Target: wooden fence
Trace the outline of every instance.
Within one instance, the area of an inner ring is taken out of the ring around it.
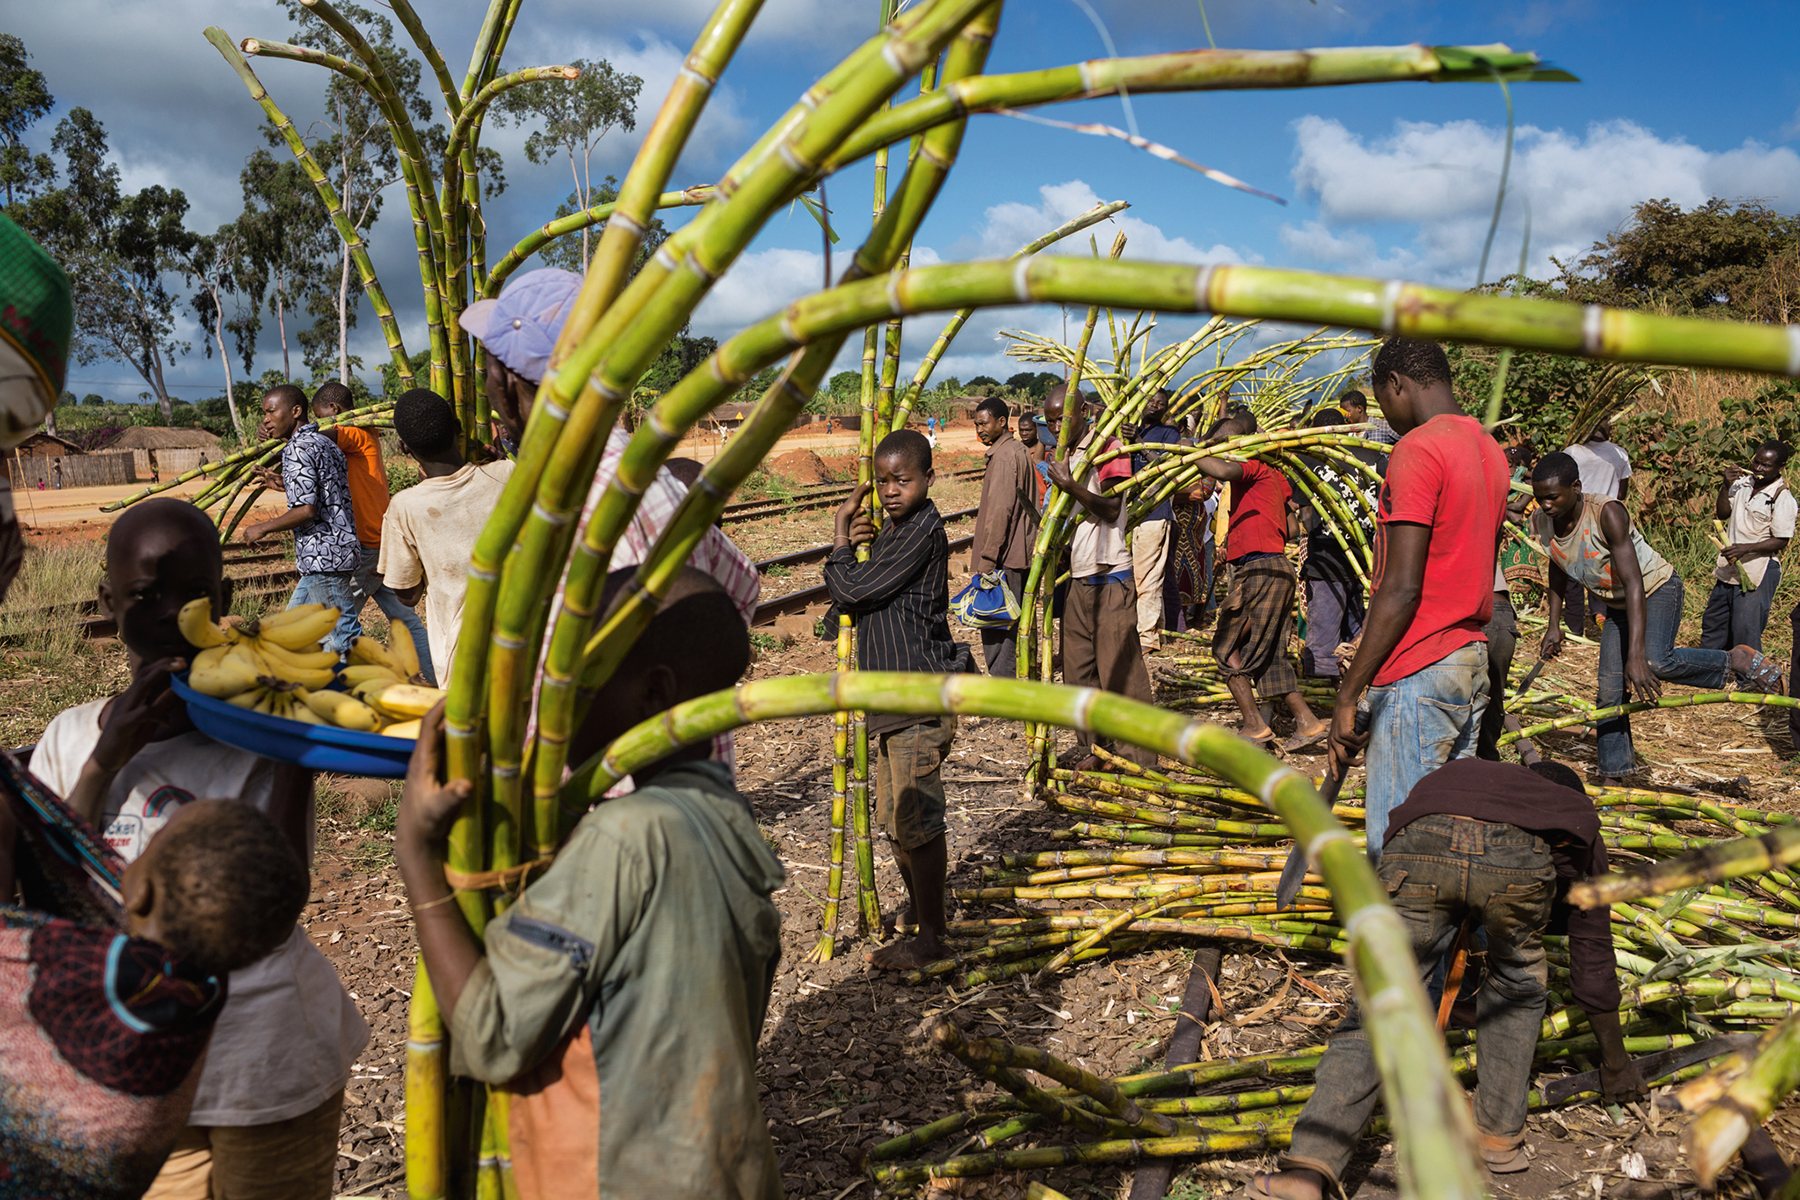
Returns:
[[[37,489],[41,483],[45,488],[132,484],[139,479],[133,451],[86,455],[11,457],[6,460],[11,486],[16,489]]]
[[[151,480],[157,475],[165,481],[210,461],[205,450],[196,447],[148,450],[144,449],[134,449],[129,452],[134,456],[137,479]],[[156,473],[152,471],[151,455],[155,457]]]

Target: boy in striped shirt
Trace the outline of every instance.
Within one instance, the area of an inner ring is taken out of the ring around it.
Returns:
[[[964,669],[966,650],[952,639],[948,624],[948,544],[941,516],[927,494],[934,479],[930,444],[918,432],[902,430],[887,435],[874,450],[875,490],[888,519],[878,535],[865,505],[871,487],[864,483],[837,511],[835,546],[824,566],[824,579],[837,610],[857,616],[858,670],[940,673]],[[869,959],[876,968],[904,972],[943,957],[946,926],[944,890],[947,871],[946,804],[940,772],[956,733],[956,717],[870,713],[866,727],[876,746],[877,819],[890,841],[910,902],[902,923],[917,925],[916,936],[878,948]],[[871,544],[868,560],[857,562],[854,546]]]

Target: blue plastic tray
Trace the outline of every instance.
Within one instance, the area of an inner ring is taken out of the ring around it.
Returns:
[[[416,740],[302,723],[235,706],[192,690],[183,676],[172,679],[173,690],[184,700],[195,728],[217,741],[263,757],[316,770],[356,776],[403,778]]]

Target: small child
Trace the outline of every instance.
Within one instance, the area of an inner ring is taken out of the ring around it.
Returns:
[[[365,601],[373,599],[385,617],[406,627],[419,657],[422,676],[427,684],[437,686],[438,680],[425,627],[413,605],[384,584],[379,569],[385,516],[390,503],[390,488],[378,436],[354,425],[335,425],[328,433],[345,457],[354,523],[360,549],[359,563],[352,582],[352,594],[359,616]],[[355,409],[354,398],[348,386],[332,380],[317,388],[310,404],[316,421],[334,420]]]
[[[440,784],[441,706],[426,718],[409,771],[397,829],[397,857],[412,906],[420,950],[448,1029],[452,1073],[509,1086],[514,1176],[522,1197],[629,1196],[779,1198],[782,1182],[758,1094],[754,1058],[780,952],[779,916],[769,897],[785,877],[723,764],[706,760],[706,746],[687,747],[635,772],[636,791],[601,803],[584,815],[551,864],[478,939],[455,904],[444,870],[449,828],[471,791],[467,781]],[[700,570],[684,568],[623,663],[597,694],[570,746],[579,763],[640,722],[682,701],[735,685],[749,664],[748,629],[721,585]],[[606,604],[623,593],[635,567],[608,576]]]
[[[136,860],[179,809],[203,797],[230,797],[264,811],[283,832],[302,861],[310,862],[313,822],[311,773],[222,745],[194,731],[168,682],[192,653],[176,626],[180,607],[202,596],[222,615],[229,599],[217,529],[204,513],[186,501],[156,498],[128,508],[109,530],[99,610],[112,618],[127,652],[132,681],[122,694],[67,709],[50,722],[33,753],[30,769],[96,830],[124,861]],[[234,1000],[215,1027],[188,1128],[150,1194],[152,1198],[197,1195],[276,1194],[301,1200],[331,1196],[343,1095],[351,1064],[367,1042],[368,1030],[330,965],[297,925],[290,925],[287,939],[274,952],[231,976]],[[244,862],[240,870],[260,870],[260,863]]]
[[[140,856],[125,867],[89,837],[81,823],[6,756],[0,768],[0,872],[9,896],[16,862],[27,877],[27,908],[0,907],[0,956],[8,981],[0,996],[0,1173],[6,1195],[109,1200],[140,1196],[151,1185],[187,1121],[209,1039],[226,1001],[225,974],[266,956],[287,939],[308,897],[306,868],[268,817],[247,805],[229,800],[197,800],[178,808]]]
[[[824,580],[838,610],[857,616],[858,669],[868,671],[954,672],[971,666],[967,650],[953,640],[948,625],[948,544],[941,516],[927,494],[934,480],[931,447],[919,432],[903,430],[888,434],[875,449],[876,490],[888,519],[879,536],[864,505],[870,490],[865,483],[837,510],[835,546],[824,566]],[[878,970],[912,970],[944,956],[946,925],[944,888],[947,873],[946,802],[940,771],[956,734],[956,717],[870,713],[866,728],[876,747],[877,819],[890,841],[910,902],[903,923],[917,925],[915,937],[876,949],[869,960]],[[872,542],[869,560],[857,562],[853,546]]]

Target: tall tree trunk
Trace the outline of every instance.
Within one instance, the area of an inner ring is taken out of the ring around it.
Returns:
[[[349,245],[346,241],[342,245],[340,282],[337,304],[338,334],[338,381],[348,388],[350,382],[350,372],[348,360],[348,324],[349,296],[352,266]],[[340,155],[340,173],[342,181],[342,205],[346,213],[351,211],[353,184],[347,138],[339,138],[343,148]]]
[[[214,305],[214,339],[224,371],[226,384],[225,395],[230,422],[240,441],[244,440],[244,431],[235,401],[233,373],[225,340],[221,290],[208,284],[208,290]]]
[[[288,338],[285,327],[285,273],[278,267],[276,273],[276,282],[274,292],[275,310],[283,357],[283,380],[291,383],[292,377]]]
[[[152,386],[155,392],[162,420],[165,425],[173,425],[172,399],[169,394],[165,382],[161,355],[152,349],[146,355],[150,369],[149,374]]]

